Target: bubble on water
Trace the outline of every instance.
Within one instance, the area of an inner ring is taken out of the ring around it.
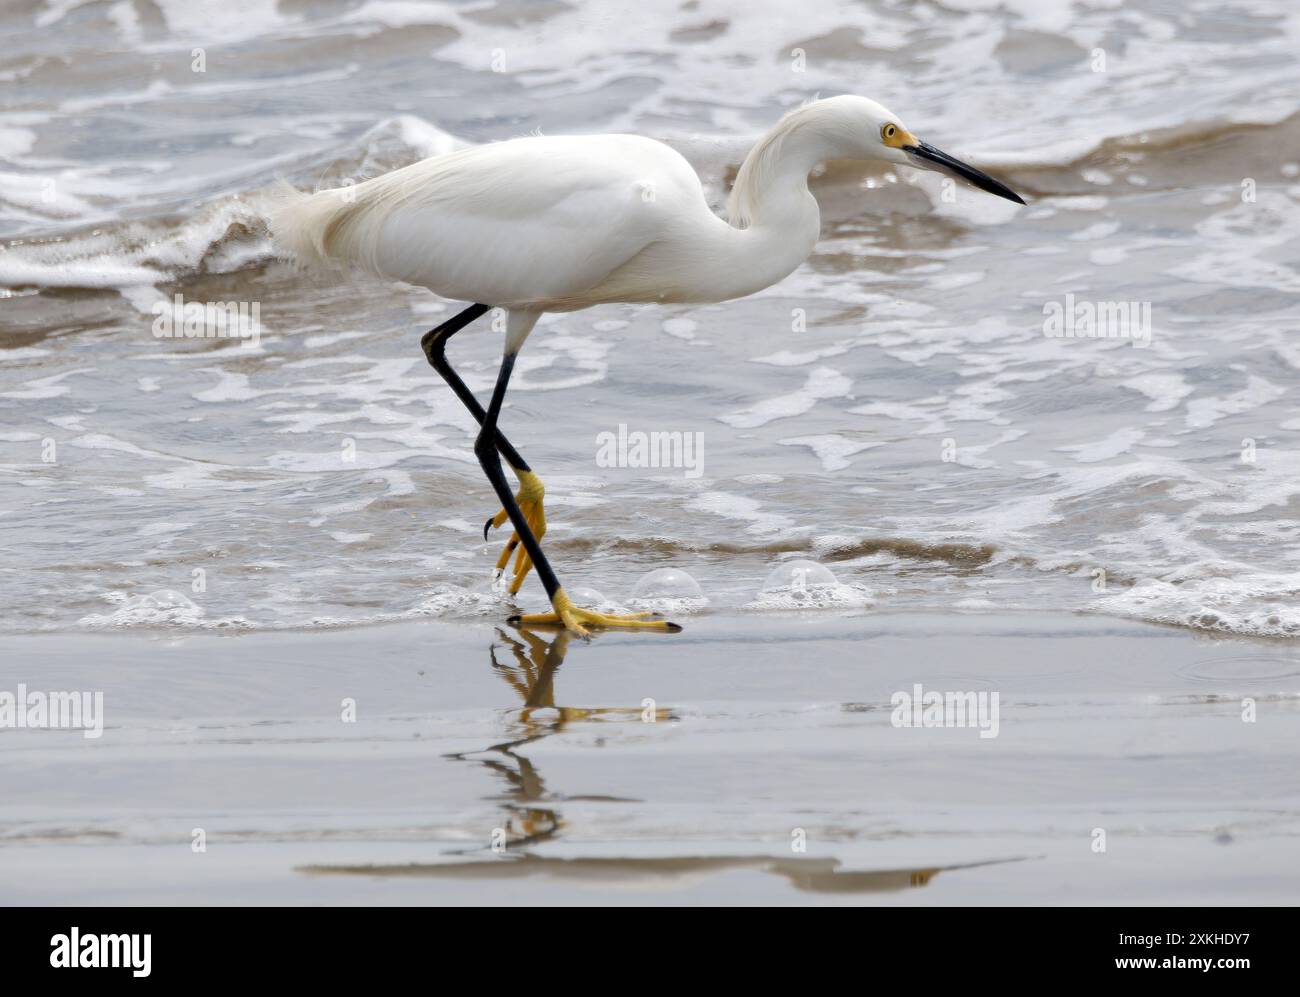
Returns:
[[[639,580],[633,590],[631,604],[635,609],[678,614],[698,611],[708,605],[708,601],[695,579],[684,570],[672,566],[649,571]]]
[[[704,596],[699,585],[691,575],[681,569],[673,567],[665,567],[648,572],[637,582],[632,594],[635,599],[671,598],[700,599]]]
[[[836,586],[838,582],[833,573],[823,565],[811,560],[801,559],[779,563],[768,575],[761,588],[762,593],[781,591],[800,592],[816,586]]]
[[[608,614],[621,614],[627,610],[592,587],[580,585],[572,588],[565,587],[565,591],[571,601],[575,606],[596,612]]]
[[[839,582],[830,570],[815,561],[801,559],[779,563],[767,576],[757,597],[744,608],[760,610],[787,610],[864,608],[874,604],[875,596],[872,590],[860,584],[846,584]]]

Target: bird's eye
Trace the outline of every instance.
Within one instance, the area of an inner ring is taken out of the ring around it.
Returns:
[[[884,125],[882,132],[884,138],[888,140],[894,138],[897,133],[897,128],[893,123]]]

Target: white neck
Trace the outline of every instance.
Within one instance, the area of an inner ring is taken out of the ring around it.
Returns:
[[[728,201],[728,220],[733,227],[743,229],[788,219],[792,207],[800,203],[807,192],[807,178],[812,169],[836,152],[828,137],[818,125],[820,118],[815,104],[790,112],[755,144],[743,162]]]
[[[835,152],[816,127],[811,108],[803,108],[786,116],[752,148],[740,168],[728,202],[728,220],[713,232],[717,257],[727,261],[728,278],[720,285],[714,284],[720,300],[746,295],[780,281],[806,260],[815,246],[820,230],[820,215],[817,202],[808,189],[807,178],[812,169]]]
[[[783,280],[810,256],[820,233],[820,212],[806,179],[817,163],[843,155],[846,150],[826,124],[824,112],[816,103],[789,114],[755,145],[743,162],[729,199],[727,220],[705,210],[694,216],[689,233],[679,241],[667,240],[650,248],[646,257],[603,290],[607,300],[641,300],[683,302],[719,302],[749,295]]]

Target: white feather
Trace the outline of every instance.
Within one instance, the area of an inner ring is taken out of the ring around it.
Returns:
[[[742,167],[731,200],[730,224],[709,209],[698,175],[681,155],[662,143],[632,135],[521,138],[440,155],[356,185],[288,198],[270,215],[271,228],[280,246],[307,263],[342,262],[430,289],[444,297],[530,311],[569,310],[607,301],[720,301],[748,294],[782,279],[810,254],[819,231],[819,213],[805,182],[809,170],[825,158],[880,151],[877,119],[889,112],[862,98],[843,97],[812,103],[786,116],[753,150]]]

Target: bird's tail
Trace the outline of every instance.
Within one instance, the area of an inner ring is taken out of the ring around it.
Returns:
[[[271,205],[267,213],[268,224],[276,247],[308,266],[324,266],[345,261],[348,255],[339,253],[338,234],[356,208],[355,200],[347,195],[352,188],[329,189],[310,194],[299,191],[286,182],[281,182],[271,194]]]

